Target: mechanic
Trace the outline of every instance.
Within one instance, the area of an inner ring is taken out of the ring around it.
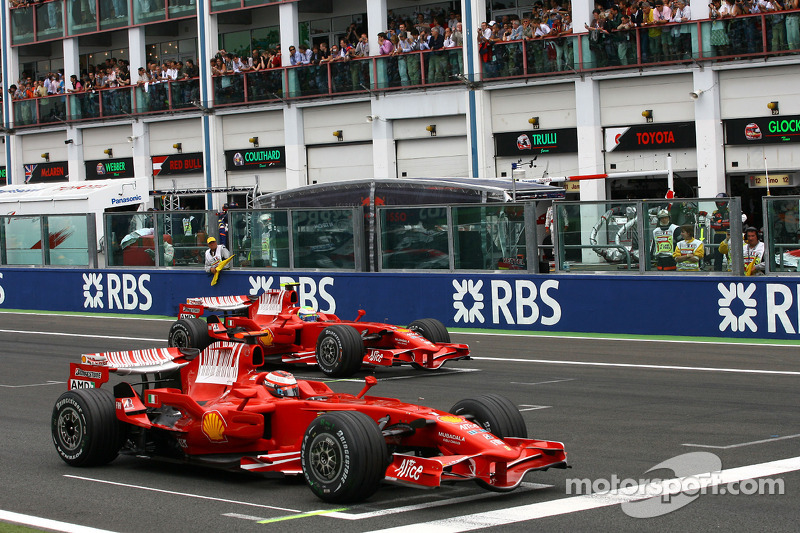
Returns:
[[[763,260],[765,249],[764,243],[759,241],[758,234],[758,230],[754,227],[747,227],[744,232],[745,238],[743,252],[743,261],[745,269],[745,275],[765,275],[765,264]]]
[[[210,236],[207,240],[208,248],[205,253],[205,271],[213,275],[217,273],[217,265],[222,261],[230,257],[230,253],[225,246],[217,243],[216,238]],[[231,266],[229,261],[222,269],[230,269]]]
[[[271,394],[279,398],[290,397],[299,397],[299,387],[295,378],[291,373],[284,371],[274,371],[267,374],[264,380],[264,385]]]
[[[651,247],[651,254],[655,251],[655,261],[657,270],[676,270],[676,262],[673,256],[675,245],[680,239],[681,234],[680,229],[677,225],[671,222],[669,212],[665,209],[660,209],[657,214],[658,220],[658,227],[653,230],[653,239]]]
[[[313,307],[308,306],[304,306],[299,309],[297,314],[300,319],[305,322],[315,322],[319,320],[319,316]]]
[[[673,255],[677,264],[678,271],[699,271],[701,262],[704,256],[703,242],[694,238],[694,226],[687,224],[680,227],[681,233],[682,241],[678,242]]]
[[[717,208],[712,214],[710,228],[714,231],[713,242],[719,244],[726,239],[730,228],[730,213],[728,207],[728,202],[724,200],[720,200],[715,202]],[[718,248],[715,252],[713,261],[714,271],[723,271],[723,260],[725,256]],[[719,193],[716,198],[725,198],[725,193]]]

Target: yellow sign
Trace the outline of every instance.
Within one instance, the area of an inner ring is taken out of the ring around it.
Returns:
[[[784,174],[771,174],[767,175],[750,175],[750,188],[767,188],[767,179],[769,179],[769,187],[785,187],[792,186],[791,176]]]
[[[564,186],[565,192],[570,193],[580,192],[580,181],[568,181],[563,184],[565,185]]]

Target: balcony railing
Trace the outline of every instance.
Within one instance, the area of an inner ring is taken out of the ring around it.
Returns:
[[[723,61],[795,54],[800,53],[800,10],[767,14],[761,14],[714,20],[706,20],[598,34],[589,33],[523,41],[502,42],[478,47],[482,62],[482,80],[494,80],[550,76],[561,73],[576,73],[703,61]],[[461,48],[374,57],[213,77],[212,99],[214,106],[234,106],[306,98],[331,97],[347,94],[368,94],[373,91],[397,90],[460,84],[464,73]],[[126,87],[36,99],[14,101],[13,127],[19,127],[132,115],[196,109],[191,103],[199,101],[199,79],[151,84],[146,88]]]
[[[593,31],[586,33],[530,40],[493,43],[479,47],[482,64],[482,76],[485,80],[543,76],[564,72],[583,72],[604,69],[618,69],[652,65],[684,63],[696,61],[740,59],[799,53],[800,49],[800,11],[787,11],[774,14],[760,14],[655,26],[609,32]]]

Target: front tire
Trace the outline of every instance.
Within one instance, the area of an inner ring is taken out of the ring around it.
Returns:
[[[376,492],[385,474],[385,470],[389,463],[386,443],[375,421],[365,414],[354,411],[337,411],[323,414],[314,420],[308,427],[304,436],[301,452],[301,462],[305,478],[312,492],[323,501],[334,503],[356,502],[364,500]]]
[[[115,400],[111,392],[105,389],[76,389],[63,393],[55,404],[51,419],[51,434],[56,449],[62,459],[71,466],[97,466],[109,463],[116,457],[123,444],[124,434],[124,427],[116,417]]]
[[[513,403],[503,396],[496,394],[488,394],[463,400],[456,403],[449,411],[453,414],[461,416],[472,415],[472,421],[501,439],[508,437],[527,438],[527,429],[522,415]]]
[[[356,329],[350,326],[340,325],[333,325],[324,329],[318,337],[315,354],[317,363],[320,368],[328,377],[347,377],[358,371],[361,366],[365,352],[363,340]]]
[[[205,321],[199,318],[193,317],[178,320],[172,324],[168,336],[168,347],[193,348],[203,350],[211,344],[212,340],[208,333],[208,327]]]
[[[446,327],[442,322],[436,319],[428,318],[416,320],[409,324],[408,329],[417,332],[429,341],[433,343],[450,343],[451,341],[450,335]]]

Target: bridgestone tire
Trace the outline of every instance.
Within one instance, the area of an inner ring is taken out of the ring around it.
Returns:
[[[500,438],[512,437],[527,438],[527,429],[522,415],[512,402],[499,394],[487,394],[473,398],[461,400],[452,407],[450,413],[461,416],[472,415],[473,422]]]
[[[168,347],[195,348],[202,350],[209,346],[213,342],[208,333],[208,327],[205,321],[195,317],[179,319],[171,325],[168,336]]]
[[[375,421],[365,414],[354,411],[327,412],[314,420],[308,427],[304,435],[301,452],[301,463],[306,481],[312,492],[323,501],[334,503],[362,502],[376,492],[385,474],[389,459],[386,443]]]
[[[115,400],[110,390],[90,388],[92,389],[77,389],[66,392],[59,397],[53,409],[51,421],[51,434],[56,449],[62,459],[71,466],[97,466],[109,463],[117,456],[124,440],[124,425],[117,419],[115,409]]]
[[[408,329],[415,331],[431,342],[436,343],[450,343],[451,341],[450,335],[447,329],[442,322],[436,319],[428,318],[416,320],[409,324]]]
[[[346,377],[350,376],[359,370],[362,364],[365,352],[363,340],[357,330],[351,326],[341,325],[333,325],[324,329],[318,337],[315,354],[317,363],[320,368],[328,377]]]

